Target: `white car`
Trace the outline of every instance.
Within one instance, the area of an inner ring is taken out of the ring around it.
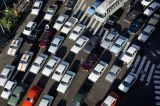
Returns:
[[[7,81],[10,79],[12,75],[14,70],[15,70],[15,66],[7,64],[3,69],[1,73],[0,74],[0,86],[4,87]]]
[[[51,21],[51,20],[55,14],[58,8],[58,6],[53,4],[50,4],[52,5],[48,8],[46,13],[44,17],[44,20]]]
[[[7,52],[7,55],[14,56],[15,56],[18,51],[19,50],[23,40],[23,38],[19,38],[21,37],[17,38],[14,38],[11,42],[11,43]]]
[[[30,63],[34,53],[33,52],[25,51],[25,52],[22,56],[17,69],[18,71],[22,71],[25,72],[27,69]]]
[[[45,67],[42,72],[42,74],[48,77],[51,75],[60,62],[61,60],[59,57],[55,56],[53,56],[48,62],[45,66]]]
[[[135,82],[136,81],[138,76],[135,74],[131,72],[126,76],[126,77],[121,83],[118,87],[119,90],[125,93],[128,91]]]
[[[76,54],[80,52],[81,48],[82,50],[83,48],[87,43],[89,40],[89,38],[84,36],[81,36],[76,42],[72,48],[71,49],[72,52],[76,53]]]
[[[120,52],[125,46],[128,40],[129,39],[123,36],[119,36],[117,40],[115,42],[110,49],[110,52],[114,53],[116,57]]]
[[[54,97],[47,94],[45,94],[40,102],[39,106],[51,106],[52,102],[54,99]]]
[[[109,32],[108,36],[106,32],[106,36],[104,35],[101,42],[100,46],[105,49],[109,49],[113,44],[118,37],[119,35],[119,33],[113,29],[112,29],[110,33]]]
[[[62,78],[57,88],[57,91],[63,94],[66,92],[72,82],[72,81],[76,74],[75,73],[71,71],[67,71],[63,77]]]
[[[48,57],[46,54],[42,54],[42,53],[38,55],[34,61],[34,62],[31,67],[30,70],[31,73],[36,74],[38,73],[43,66],[46,61]]]
[[[151,16],[158,8],[159,10],[160,4],[156,2],[152,2],[154,3],[151,3],[143,13],[143,14],[147,16]]]
[[[139,34],[138,40],[142,42],[146,42],[149,37],[151,36],[155,29],[155,27],[151,25],[147,25],[143,30],[140,35]]]
[[[57,36],[53,39],[49,48],[48,51],[49,52],[53,54],[55,54],[56,53],[58,49],[61,45],[64,40],[64,37],[62,36],[58,36],[60,35]]]
[[[157,23],[160,21],[160,15],[158,14],[153,14],[149,20],[148,23],[149,24],[154,26],[158,24]]]
[[[59,82],[69,67],[69,63],[64,61],[61,61],[60,63],[53,74],[52,79],[56,80],[55,81]]]
[[[1,95],[2,98],[8,100],[15,88],[17,84],[17,82],[15,81],[8,80],[10,81],[6,81],[8,82],[6,83],[2,92]]]
[[[112,83],[113,81],[114,83],[114,81],[121,70],[122,69],[118,66],[117,65],[113,65],[107,74],[105,78],[106,80]]]
[[[102,61],[100,61],[95,67],[91,73],[88,77],[89,80],[95,83],[101,76],[106,69],[108,65],[106,62]]]
[[[31,32],[34,30],[37,25],[37,23],[35,22],[29,21],[29,22],[23,32],[24,35],[30,36]]]
[[[43,1],[37,0],[36,0],[32,8],[31,14],[34,15],[38,15],[42,7],[43,3]]]
[[[143,6],[147,6],[154,0],[142,0],[141,3]]]
[[[70,32],[73,27],[77,24],[78,20],[78,19],[74,17],[70,17],[67,22],[66,22],[61,30],[62,33],[67,34]]]
[[[69,17],[68,15],[62,14],[57,18],[57,19],[53,27],[55,29],[59,31],[62,27]]]
[[[128,67],[131,65],[135,58],[140,48],[140,47],[134,44],[133,44],[126,50],[128,51],[125,51],[122,55],[120,59],[121,60],[126,64],[127,64]]]
[[[72,30],[70,35],[69,38],[70,39],[74,41],[77,40],[80,35],[85,31],[86,27],[85,25],[79,24],[75,26],[73,30]]]

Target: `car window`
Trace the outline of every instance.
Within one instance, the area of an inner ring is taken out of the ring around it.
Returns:
[[[5,93],[6,92],[10,92],[9,91],[7,88],[4,88]]]
[[[28,98],[27,96],[26,100],[30,102],[33,102],[33,98]]]
[[[55,74],[60,75],[61,75],[61,73],[57,71],[55,71]]]

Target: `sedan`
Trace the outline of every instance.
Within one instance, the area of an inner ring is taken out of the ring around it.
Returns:
[[[67,10],[72,10],[76,4],[78,0],[67,0],[67,4],[66,2],[65,7]]]
[[[43,66],[46,61],[48,57],[46,54],[42,54],[42,53],[38,55],[34,61],[29,71],[34,74],[37,74]]]
[[[71,71],[67,71],[62,78],[57,88],[57,91],[63,94],[66,92],[72,82],[72,81],[76,74],[75,73]]]
[[[36,1],[35,2],[32,9],[31,14],[34,15],[38,15],[42,7],[43,3],[43,1],[38,0]]]
[[[45,94],[40,102],[39,106],[51,106],[52,102],[54,99],[54,97],[47,94]]]
[[[83,48],[87,43],[89,40],[89,38],[84,36],[83,36],[79,38],[71,49],[71,51],[77,54],[79,53],[82,48],[83,50]]]
[[[7,55],[14,56],[15,56],[18,51],[19,50],[21,45],[22,45],[23,38],[14,38],[11,42],[11,43],[7,52]]]
[[[53,54],[55,54],[56,53],[58,49],[61,45],[64,40],[64,37],[62,36],[58,36],[60,35],[57,36],[53,39],[49,48],[48,51],[49,52]]]
[[[44,20],[51,21],[51,20],[55,14],[58,8],[58,6],[53,4],[50,4],[52,5],[48,7],[47,10],[47,11],[44,17]]]
[[[29,22],[23,32],[24,35],[30,36],[31,32],[34,30],[37,25],[37,23],[35,22],[29,21]]]
[[[155,26],[157,25],[157,24],[160,20],[160,14],[156,14],[156,13],[152,15],[148,22],[148,24]]]
[[[108,66],[108,64],[106,62],[102,61],[100,61],[95,67],[91,73],[88,77],[89,80],[95,83],[101,76]]]

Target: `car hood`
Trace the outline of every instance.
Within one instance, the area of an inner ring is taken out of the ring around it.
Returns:
[[[25,71],[27,67],[27,64],[25,64],[19,63],[18,68],[17,69],[21,71]]]
[[[28,37],[31,33],[31,31],[25,30],[24,28],[23,34],[27,35]]]
[[[87,14],[92,15],[95,13],[95,10],[94,10],[90,8],[89,7],[86,11]]]
[[[127,92],[128,90],[128,88],[126,87],[121,83],[118,88],[120,89],[118,90],[121,90],[123,92]]]
[[[55,23],[53,27],[57,30],[60,30],[62,26],[62,24]]]
[[[145,42],[148,38],[148,36],[141,34],[140,34],[138,38],[138,40],[141,40],[139,41]]]
[[[125,54],[124,54],[121,59],[123,62],[127,63],[127,64],[131,61],[132,57],[130,57]]]
[[[0,86],[3,86],[4,87],[5,83],[6,85],[7,79],[5,78],[0,78]]]
[[[50,76],[53,71],[53,70],[47,68],[44,68],[43,72],[42,70],[42,74],[46,76]]]
[[[52,17],[53,16],[49,14],[45,14],[44,19],[45,20],[46,20],[50,21]]]
[[[15,97],[11,96],[8,102],[9,105],[16,106],[19,99]]]
[[[55,54],[58,48],[53,46],[50,46],[48,50],[50,52],[54,54]]]
[[[61,33],[62,32],[66,34],[68,34],[71,29],[69,28],[64,27],[61,29]]]
[[[117,48],[117,47],[113,45],[111,49],[109,50],[115,54],[118,54],[120,52],[121,48]]]
[[[73,33],[70,33],[72,34],[68,37],[71,39],[75,41],[78,37],[79,36]]]
[[[93,82],[96,82],[99,78],[100,76],[93,73],[93,72],[89,75],[88,79]]]
[[[3,98],[8,100],[9,96],[10,96],[11,92],[7,92],[3,91],[1,94],[1,98],[2,96]]]
[[[59,85],[57,88],[57,91],[63,93],[63,95],[66,91],[68,87],[69,86],[67,86],[60,84]]]
[[[104,47],[102,48],[108,49],[111,43],[112,42],[108,42],[104,41],[101,43],[101,47]]]
[[[33,64],[30,70],[30,72],[35,73],[33,74],[37,74],[39,71],[40,69],[41,68],[34,65]]]

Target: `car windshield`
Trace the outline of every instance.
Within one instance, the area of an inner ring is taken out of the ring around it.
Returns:
[[[67,85],[69,84],[63,81],[61,81],[61,84],[66,85]]]
[[[39,7],[37,7],[33,6],[33,9],[39,9]]]
[[[61,73],[56,71],[55,70],[55,74],[61,75]]]
[[[73,33],[77,35],[79,34],[77,31],[73,30]]]
[[[1,78],[8,78],[6,76],[2,75],[0,75]]]
[[[52,11],[48,11],[45,13],[52,15],[54,13]]]
[[[13,94],[12,95],[12,96],[17,98],[17,95]]]
[[[35,62],[34,65],[39,67],[41,65]]]
[[[27,27],[24,29],[30,31],[32,29],[29,27]]]
[[[68,28],[72,27],[66,24],[64,26]]]
[[[134,57],[132,56],[134,55],[128,52],[126,52],[126,55],[130,57]]]
[[[48,65],[46,65],[46,68],[51,69],[52,69],[54,68]]]
[[[110,71],[109,74],[113,76],[116,76],[116,74]]]
[[[74,45],[80,48],[82,45],[80,45],[77,43]]]
[[[124,81],[122,82],[124,86],[129,87],[130,85],[128,82]]]
[[[22,63],[24,64],[28,62],[24,60],[21,60],[21,64]]]
[[[148,36],[149,36],[149,33],[148,33],[144,31],[142,31],[142,34]]]
[[[119,48],[122,46],[116,43],[113,45]]]
[[[101,18],[104,18],[106,15],[106,13],[103,14],[99,13],[96,12],[95,14]]]
[[[57,47],[57,44],[52,43],[52,46]]]
[[[7,88],[4,88],[5,93],[6,92],[10,92],[9,91]]]
[[[94,70],[93,69],[93,73],[97,75],[101,75],[100,74],[98,71]]]
[[[26,98],[27,101],[32,102],[33,102],[33,99],[31,98]]]
[[[105,38],[105,41],[110,42],[111,42],[111,40],[107,38]]]
[[[16,49],[18,47],[16,46],[10,45],[10,48],[12,48]]]
[[[151,11],[154,11],[154,8],[150,7],[147,8]]]
[[[93,6],[91,6],[90,9],[95,10],[95,7]]]
[[[57,20],[56,23],[62,24],[62,21]]]

